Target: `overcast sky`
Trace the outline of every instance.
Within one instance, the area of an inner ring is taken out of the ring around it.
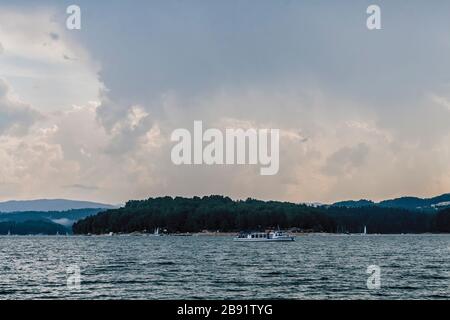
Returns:
[[[450,1],[314,1],[286,0],[194,1],[76,1],[82,11],[82,30],[67,30],[65,26],[67,1],[0,1],[0,199],[69,198],[115,203],[161,195],[184,196],[222,194],[237,198],[249,197],[304,202],[330,202],[338,200],[366,198],[376,200],[406,195],[429,196],[450,192]],[[192,129],[194,120],[202,120],[207,128],[280,128],[280,172],[273,176],[260,176],[258,166],[174,166],[170,159],[170,133],[177,128]],[[366,8],[375,3],[381,7],[382,30],[368,30]]]

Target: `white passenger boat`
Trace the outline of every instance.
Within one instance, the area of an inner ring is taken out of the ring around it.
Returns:
[[[282,231],[272,231],[270,232],[257,232],[245,233],[241,233],[233,239],[235,240],[233,241],[248,242],[278,242],[295,241],[295,238],[287,233]]]

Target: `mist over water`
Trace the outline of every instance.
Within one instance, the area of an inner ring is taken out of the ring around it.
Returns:
[[[229,237],[160,237],[126,236],[104,237],[66,236],[0,237],[0,299],[243,299],[450,299],[450,235],[310,235],[297,237],[294,243],[236,243]],[[81,270],[81,290],[68,290],[66,267],[77,264]],[[381,290],[371,290],[367,288],[367,269],[368,265],[378,265],[381,269]]]

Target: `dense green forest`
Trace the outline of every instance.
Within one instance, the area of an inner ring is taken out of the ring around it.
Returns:
[[[234,201],[228,197],[218,196],[209,196],[201,198],[164,197],[138,201],[129,201],[123,208],[104,211],[94,216],[88,217],[79,221],[73,225],[73,233],[78,234],[130,233],[137,231],[151,232],[157,227],[164,229],[171,233],[182,232],[198,232],[203,230],[227,232],[231,231],[254,230],[260,230],[279,227],[283,229],[295,228],[305,232],[324,232],[333,233],[340,232],[361,233],[366,225],[368,233],[407,233],[450,232],[450,209],[434,212],[375,206],[352,207],[334,206],[324,206],[316,207],[285,202],[265,201],[250,199],[243,201]]]

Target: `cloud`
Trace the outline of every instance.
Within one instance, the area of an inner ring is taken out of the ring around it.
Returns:
[[[359,143],[358,145],[351,147],[343,147],[338,150],[332,154],[327,158],[325,166],[323,170],[326,174],[335,176],[351,174],[354,169],[357,169],[364,165],[369,153],[370,148],[364,143]]]
[[[24,101],[28,101],[37,109],[42,112],[56,112],[69,109],[73,104],[82,105],[92,100],[97,100],[99,91],[102,86],[98,79],[99,66],[80,42],[65,28],[65,24],[57,22],[54,17],[61,13],[59,9],[52,6],[41,6],[21,8],[20,6],[0,6],[0,37],[2,45],[7,49],[1,56],[0,63],[0,77],[6,79]]]
[[[60,36],[59,37],[58,33],[54,32],[50,32],[49,35],[51,39],[55,41],[59,40]]]
[[[77,59],[76,58],[72,58],[69,56],[65,54],[63,55],[63,59],[70,61],[76,61]]]
[[[438,11],[419,3],[409,6],[388,2],[383,3],[383,31],[370,33],[365,26],[365,4],[290,1],[255,3],[244,1],[220,2],[141,2],[138,9],[123,2],[111,2],[106,16],[103,5],[81,0],[79,6],[89,8],[90,14],[82,16],[86,31],[71,33],[64,29],[64,5],[42,7],[34,12],[1,7],[0,16],[0,38],[5,49],[0,58],[0,75],[28,105],[18,100],[7,86],[3,86],[0,105],[0,192],[7,197],[69,197],[113,203],[159,195],[201,195],[218,193],[240,198],[252,197],[293,201],[330,202],[346,198],[382,198],[407,194],[428,195],[450,191],[450,127],[448,75],[450,71],[448,39],[450,32],[449,3],[440,2]],[[257,166],[174,166],[170,159],[170,133],[177,128],[191,128],[194,120],[202,120],[206,127],[223,129],[227,127],[277,128],[281,130],[279,175],[261,178]],[[418,23],[407,23],[406,17]],[[44,116],[38,119],[35,110]]]
[[[450,101],[448,98],[433,94],[433,95],[430,96],[431,100],[438,105],[449,111],[450,111]]]
[[[20,101],[12,96],[10,88],[6,81],[0,78],[0,134],[22,135],[27,133],[29,129],[41,116],[39,113],[30,106]]]
[[[74,185],[69,185],[63,186],[63,188],[72,189],[80,189],[86,191],[94,191],[100,189],[96,186],[89,186],[81,184],[72,184]]]

